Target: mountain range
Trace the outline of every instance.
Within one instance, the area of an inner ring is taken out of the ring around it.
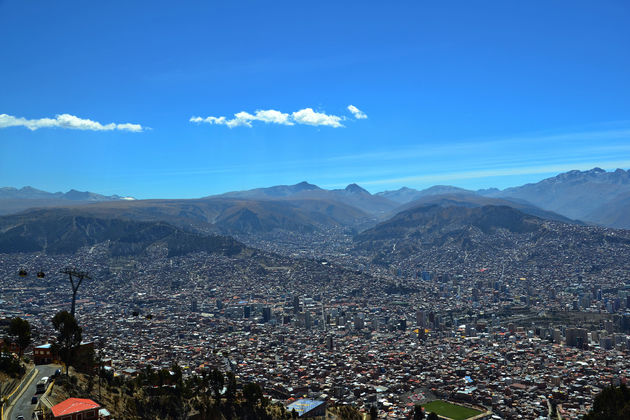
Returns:
[[[392,211],[398,206],[397,202],[378,195],[373,195],[366,190],[356,184],[351,184],[343,189],[339,189],[327,190],[306,182],[302,182],[295,185],[287,185],[275,186],[267,188],[260,188],[251,190],[225,193],[217,196],[206,197],[209,198],[219,197],[230,198],[236,198],[250,200],[273,200],[292,199],[327,200],[339,202],[355,207],[369,214],[385,214]]]
[[[79,191],[72,189],[65,193],[59,192],[51,193],[28,186],[19,189],[12,187],[0,187],[0,215],[15,213],[32,208],[51,207],[74,205],[78,205],[88,203],[123,200],[128,202],[135,199],[131,197],[123,197],[116,195],[107,196],[95,193]]]
[[[587,171],[574,170],[533,183],[501,190],[495,188],[473,191],[450,186],[436,186],[420,191],[404,187],[398,190],[378,193],[376,194],[402,204],[408,204],[427,197],[447,195],[470,198],[474,196],[500,199],[513,203],[512,207],[525,206],[531,209],[520,208],[522,211],[548,219],[551,214],[533,213],[533,207],[562,216],[566,219],[579,220],[593,224],[616,228],[630,229],[630,170],[619,169],[609,172],[597,167]]]
[[[72,254],[82,247],[106,243],[112,256],[138,255],[145,252],[151,247],[159,246],[165,249],[168,256],[174,256],[203,251],[228,255],[238,254],[245,249],[244,245],[229,237],[214,235],[202,234],[181,229],[164,222],[146,222],[75,215],[65,211],[51,210],[39,210],[23,215],[6,216],[0,219],[0,253],[17,253],[44,252],[50,254]]]
[[[566,236],[578,231],[589,236],[589,227],[574,218],[580,218],[590,223],[630,228],[627,214],[630,203],[629,172],[621,170],[609,172],[596,168],[589,171],[573,171],[535,183],[500,191],[496,189],[471,191],[449,186],[436,186],[420,191],[409,188],[372,194],[354,183],[343,189],[328,190],[305,182],[184,200],[133,200],[74,191],[52,194],[29,188],[17,189],[3,188],[0,197],[0,206],[7,202],[42,203],[47,205],[0,217],[0,253],[22,252],[73,253],[82,247],[105,243],[111,255],[137,255],[158,248],[167,250],[169,256],[195,252],[239,253],[247,247],[229,236],[234,236],[252,246],[269,234],[308,239],[314,233],[330,238],[341,233],[352,238],[353,246],[385,255],[410,255],[427,247],[470,250],[474,243],[490,249],[489,240],[496,246],[512,246],[532,234],[548,237],[549,226]]]
[[[129,200],[134,200],[130,197],[123,197],[116,195],[106,196],[90,192],[83,192],[72,189],[65,193],[59,192],[51,193],[28,186],[27,186],[19,189],[11,187],[4,187],[0,188],[0,200],[11,199],[31,200],[38,199],[66,200],[73,201],[89,201],[93,202],[98,201]]]
[[[572,171],[534,183],[502,190],[492,189],[473,191],[451,186],[440,185],[421,190],[404,187],[398,190],[372,194],[356,184],[350,184],[346,188],[328,190],[306,182],[225,193],[197,199],[149,200],[135,200],[117,195],[109,196],[72,190],[66,193],[49,193],[29,187],[19,188],[0,188],[0,214],[32,213],[38,208],[56,208],[57,214],[150,222],[164,221],[179,228],[224,235],[262,233],[277,230],[306,233],[333,227],[350,228],[360,232],[412,208],[434,205],[444,208],[453,206],[471,208],[490,206],[508,206],[530,216],[569,223],[584,223],[630,229],[630,171],[619,169],[611,173],[595,167],[588,171]]]
[[[498,191],[493,190],[487,191],[483,195],[515,200],[523,200],[541,208],[558,213],[570,218],[616,228],[630,228],[630,171],[619,169],[612,172],[606,172],[598,167],[588,171],[571,171],[534,183]]]

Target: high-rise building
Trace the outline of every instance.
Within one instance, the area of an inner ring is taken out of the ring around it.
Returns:
[[[606,331],[610,334],[612,334],[614,331],[614,325],[612,321],[610,320],[605,320],[604,323],[604,327]]]
[[[311,314],[309,310],[306,310],[305,313],[304,320],[304,324],[306,329],[310,329],[312,326],[312,319]]]
[[[354,317],[354,326],[356,330],[360,330],[364,328],[364,322],[363,318],[360,317],[357,313]]]
[[[294,296],[293,301],[293,310],[296,314],[300,312],[300,301],[299,296]]]
[[[245,305],[244,307],[243,305],[243,318],[250,318],[251,314],[251,308],[249,305]]]
[[[264,307],[262,312],[263,316],[263,322],[266,323],[270,321],[271,320],[272,312],[270,307]]]
[[[609,336],[602,336],[599,341],[600,347],[601,349],[608,350],[612,349],[614,344],[613,342],[613,338]]]
[[[407,326],[407,322],[406,319],[400,319],[398,323],[398,329],[402,331],[406,330]]]
[[[330,351],[332,351],[334,348],[333,336],[332,335],[328,335],[326,338],[326,348]]]
[[[587,334],[588,334],[587,330],[582,328],[568,328],[566,331],[566,342],[567,346],[576,347],[582,349],[588,347],[588,338]]]
[[[418,309],[416,312],[416,324],[420,327],[424,328],[425,326],[425,312],[422,310]]]

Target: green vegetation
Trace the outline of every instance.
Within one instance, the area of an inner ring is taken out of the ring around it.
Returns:
[[[31,330],[29,322],[18,317],[11,319],[8,332],[9,335],[14,337],[15,342],[18,346],[19,350],[19,357],[21,358],[25,349],[26,349],[31,342]]]
[[[414,407],[413,414],[413,420],[423,420],[425,417],[425,415],[420,404],[416,404]]]
[[[22,376],[25,372],[25,368],[21,365],[19,359],[9,352],[7,351],[3,351],[0,354],[0,372],[4,373],[8,375],[13,378],[17,378]]]
[[[435,413],[440,416],[444,416],[456,420],[464,420],[478,415],[482,413],[481,411],[458,405],[439,400],[427,403],[423,405],[425,411]]]
[[[595,398],[592,409],[584,418],[584,420],[603,420],[630,419],[630,389],[623,384],[619,387],[612,386],[604,388]]]
[[[331,407],[330,411],[339,417],[342,420],[362,420],[363,416],[359,410],[351,406],[347,406]],[[295,413],[295,418],[297,418],[297,413]]]
[[[291,414],[281,405],[273,405],[264,395],[263,390],[258,384],[238,382],[231,372],[224,373],[216,369],[208,370],[185,377],[180,366],[174,364],[167,369],[156,370],[149,367],[142,369],[135,378],[127,378],[123,376],[114,377],[111,371],[101,369],[99,374],[102,385],[103,400],[116,417],[130,420],[151,419],[182,419],[190,416],[202,420],[254,419],[259,420],[285,420],[291,418]],[[89,378],[78,374],[75,376],[83,378],[80,385],[70,383],[64,376],[58,383],[67,389],[68,394],[88,398],[95,398],[100,392],[96,386],[89,387]]]
[[[58,334],[56,342],[53,346],[53,350],[57,353],[66,366],[66,376],[70,366],[74,366],[77,361],[77,356],[79,347],[82,340],[82,329],[78,324],[74,316],[66,311],[61,311],[56,314],[52,320],[53,325]]]

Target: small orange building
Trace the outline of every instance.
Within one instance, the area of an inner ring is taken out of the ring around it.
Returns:
[[[101,407],[99,404],[89,399],[75,398],[70,398],[56,405],[51,408],[52,414],[52,420],[95,420],[99,419],[99,411]]]

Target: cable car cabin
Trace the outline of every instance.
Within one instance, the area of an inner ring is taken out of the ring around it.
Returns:
[[[22,269],[20,270],[19,271],[19,276],[22,277],[26,277],[28,276],[28,272],[26,270]]]
[[[41,271],[37,273],[37,278],[45,278],[45,273]]]

